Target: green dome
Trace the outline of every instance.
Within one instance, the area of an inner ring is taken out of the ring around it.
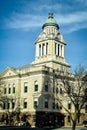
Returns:
[[[56,26],[58,30],[59,28],[59,26],[53,16],[53,13],[49,13],[49,14],[48,18],[44,24],[43,23],[42,29],[47,26]]]

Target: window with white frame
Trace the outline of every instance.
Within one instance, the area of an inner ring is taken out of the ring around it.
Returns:
[[[24,99],[24,106],[23,104],[25,110],[27,107],[27,99]]]
[[[15,92],[15,84],[13,84],[13,90],[12,90],[14,94]]]
[[[3,109],[6,109],[6,103],[3,104]]]
[[[35,98],[34,101],[34,108],[36,109],[38,106],[38,98]]]
[[[11,94],[11,88],[9,87],[8,89],[8,93]]]
[[[38,91],[38,82],[36,81],[35,80],[34,89],[35,92]]]
[[[28,82],[25,82],[24,85],[24,93],[27,93],[28,91]]]
[[[7,102],[7,109],[10,109],[10,102]]]
[[[13,98],[12,103],[12,109],[14,109],[15,105],[15,100]]]

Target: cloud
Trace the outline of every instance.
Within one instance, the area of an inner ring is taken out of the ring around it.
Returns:
[[[68,14],[64,15],[62,14],[59,16],[58,14],[58,18],[56,15],[57,19],[57,20],[59,24],[59,25],[63,26],[64,30],[63,31],[64,33],[68,33],[82,29],[87,28],[87,19],[86,15],[87,17],[87,12],[82,12],[84,11],[80,12],[82,11],[78,12],[73,12],[72,14]]]
[[[38,16],[30,14],[21,14],[15,13],[10,19],[6,19],[5,22],[6,27],[12,29],[21,29],[28,30],[28,29],[37,27],[42,26],[43,19],[42,16],[38,15]]]
[[[61,27],[61,24],[64,28],[64,33],[71,32],[84,28],[87,28],[87,12],[85,7],[83,11],[82,8],[83,7],[86,5],[87,5],[87,0],[76,0],[75,2],[73,1],[67,0],[67,2],[61,2],[61,0],[58,1],[60,2],[54,2],[51,0],[47,2],[44,0],[44,2],[41,1],[34,4],[34,0],[32,0],[30,3],[28,0],[22,1],[21,4],[22,5],[20,10],[17,12],[12,13],[11,15],[12,16],[7,19],[5,19],[5,26],[6,28],[15,29],[21,29],[26,31],[31,29],[32,28],[42,27],[42,26],[45,21],[47,17],[46,15],[51,11],[54,13],[54,16],[57,22]],[[66,28],[68,28],[68,31],[66,31]],[[57,0],[53,0],[55,1]],[[78,2],[78,6],[77,4]],[[64,5],[64,9],[63,7]]]
[[[83,12],[79,11],[81,12],[74,12],[70,14],[63,14],[65,15],[61,14],[60,13],[60,17],[58,14],[57,20],[60,24],[64,24],[65,25],[66,24],[79,23],[83,22],[83,24],[86,20],[87,22],[87,18],[86,15],[87,17],[87,12]]]
[[[5,24],[7,28],[13,29],[17,29],[30,30],[32,28],[42,27],[42,26],[46,19],[46,16],[37,14],[38,15],[32,14],[16,13],[14,13],[11,18],[7,19],[6,18]],[[82,11],[82,12],[80,11],[78,12],[74,12],[70,14],[61,14],[55,15],[55,18],[59,25],[62,25],[65,29],[66,28],[68,28],[68,32],[72,32],[83,28],[87,28],[87,12]],[[66,29],[65,30],[66,33]]]

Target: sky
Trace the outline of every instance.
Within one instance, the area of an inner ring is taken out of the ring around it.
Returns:
[[[9,66],[15,68],[16,68],[32,63],[35,59],[35,42],[38,36],[42,31],[42,26],[48,17],[48,13],[51,12],[54,14],[54,18],[55,18],[60,28],[59,31],[63,36],[67,44],[65,48],[65,55],[67,63],[71,65],[71,71],[74,71],[76,67],[80,64],[86,67],[87,69],[87,57],[86,53],[87,49],[87,0],[0,0],[0,72],[3,72],[5,68]]]

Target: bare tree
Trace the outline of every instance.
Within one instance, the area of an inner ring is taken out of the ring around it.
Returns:
[[[4,82],[0,80],[0,106],[2,109],[4,100],[3,97],[4,94],[4,90],[3,86]]]
[[[77,123],[77,121],[79,121],[81,115],[81,111],[83,107],[87,101],[87,80],[86,82],[85,78],[83,78],[85,75],[84,67],[80,65],[76,68],[75,73],[74,75],[70,75],[69,73],[65,74],[61,77],[62,79],[61,85],[62,87],[62,94],[60,94],[56,93],[55,97],[56,99],[59,103],[64,109],[68,114],[69,115],[72,122],[72,130],[75,130]],[[67,107],[66,102],[69,102],[69,108]]]

